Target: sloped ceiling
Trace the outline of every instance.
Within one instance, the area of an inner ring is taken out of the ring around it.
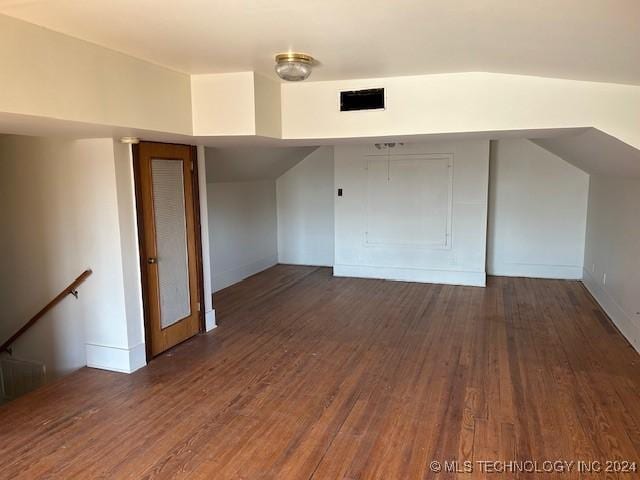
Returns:
[[[601,131],[593,128],[557,130],[552,132],[539,132],[540,136],[528,137],[532,142],[589,174],[612,177],[640,179],[640,151]],[[248,147],[230,146],[228,147],[206,147],[207,183],[232,182],[242,182],[264,180],[274,180],[301,161],[318,147],[314,146],[292,146],[286,147],[254,146]],[[492,138],[527,137],[526,132],[514,132],[510,135],[505,134],[497,135],[495,131]],[[419,137],[404,139],[409,142],[432,141],[436,139]],[[459,138],[476,138],[473,134],[459,136]],[[486,132],[480,138],[490,138]]]
[[[238,147],[206,148],[205,152],[207,183],[235,182],[243,182],[263,180],[274,180],[301,161],[318,147]]]
[[[273,57],[277,52],[290,50],[307,51],[320,61],[311,78],[318,80],[380,77],[422,74],[483,71],[575,79],[640,84],[640,63],[638,59],[640,40],[640,2],[636,0],[538,0],[534,1],[500,0],[348,0],[301,1],[297,0],[247,0],[243,1],[199,0],[166,1],[150,0],[0,0],[0,12],[57,31],[187,73],[212,73],[256,71],[273,77]]]
[[[630,178],[640,179],[640,151],[613,137],[597,129],[591,128],[579,133],[546,138],[530,139],[535,143],[545,149],[586,172],[593,175],[599,175],[611,177]]]

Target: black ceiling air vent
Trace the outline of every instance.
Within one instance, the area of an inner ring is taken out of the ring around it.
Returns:
[[[385,93],[384,88],[377,88],[373,89],[369,89],[350,91],[340,91],[340,112],[350,111],[371,110],[379,110],[385,108]]]

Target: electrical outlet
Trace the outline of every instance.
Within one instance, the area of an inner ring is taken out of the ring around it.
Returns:
[[[603,285],[606,285],[607,274],[605,273],[603,273]]]
[[[593,264],[592,265],[592,273],[595,273],[596,269],[596,267],[595,263]]]

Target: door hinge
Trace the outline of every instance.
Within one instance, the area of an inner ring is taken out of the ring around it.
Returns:
[[[190,162],[190,168],[193,173],[194,170],[194,163],[192,159]]]
[[[199,302],[197,302],[197,311],[200,312],[201,310],[201,303]]]

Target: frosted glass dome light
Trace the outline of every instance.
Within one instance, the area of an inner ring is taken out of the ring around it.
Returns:
[[[307,79],[311,73],[314,61],[313,57],[305,54],[297,53],[284,53],[276,55],[275,59],[276,61],[275,71],[279,77],[286,81],[301,81]]]

